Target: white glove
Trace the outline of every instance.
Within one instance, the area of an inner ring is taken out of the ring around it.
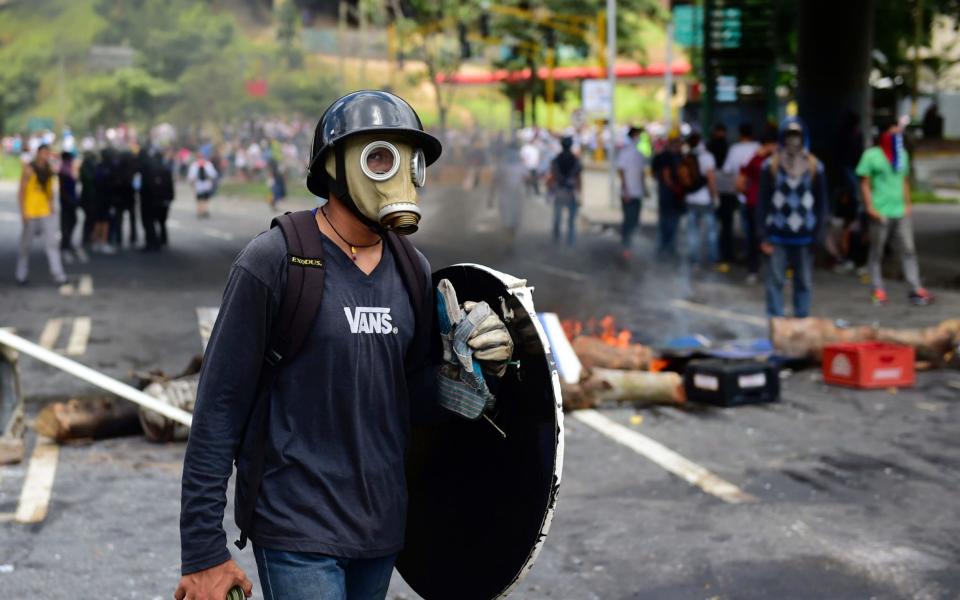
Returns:
[[[508,361],[513,355],[514,345],[508,329],[498,315],[491,313],[475,329],[466,343],[473,352],[474,358],[481,362],[481,366],[488,372],[501,377],[506,370]],[[468,301],[463,304],[464,312],[469,313],[477,306],[476,302]]]

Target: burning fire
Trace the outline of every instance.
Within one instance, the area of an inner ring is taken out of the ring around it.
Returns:
[[[616,347],[624,348],[629,347],[632,334],[629,330],[625,329],[618,330],[613,316],[607,315],[598,321],[590,318],[585,324],[579,320],[571,319],[563,320],[561,324],[566,335],[571,341],[576,337],[582,335],[589,335],[597,337],[607,344]]]

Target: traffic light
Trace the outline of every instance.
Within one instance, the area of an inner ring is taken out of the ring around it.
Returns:
[[[481,37],[485,39],[490,37],[490,17],[489,13],[485,12],[481,14],[479,21],[479,29]]]
[[[470,42],[468,38],[468,33],[466,25],[460,22],[457,27],[458,29],[458,35],[460,47],[460,53],[461,59],[469,59],[472,55],[472,51]]]
[[[545,47],[552,49],[556,49],[556,34],[555,30],[549,27],[545,27],[543,32],[544,42]]]

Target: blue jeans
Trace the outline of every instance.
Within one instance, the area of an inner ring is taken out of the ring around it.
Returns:
[[[576,217],[578,210],[576,199],[562,199],[558,196],[554,200],[553,238],[555,242],[560,242],[562,235],[562,231],[563,211],[567,210],[567,225],[568,229],[567,236],[567,244],[571,246],[575,244]]]
[[[707,259],[710,264],[717,262],[717,237],[715,211],[711,205],[688,205],[687,214],[688,259],[691,263],[702,262],[702,253],[704,237],[706,242]]]
[[[383,600],[386,596],[396,558],[395,555],[372,559],[346,559],[315,553],[279,551],[253,546],[262,590],[262,597],[266,600],[294,600],[302,598],[321,600]]]
[[[784,316],[784,294],[783,290],[786,277],[786,271],[788,267],[793,268],[793,291],[794,317],[800,318],[809,316],[812,288],[812,272],[813,254],[810,246],[791,246],[774,244],[772,254],[766,258],[766,295],[768,316]]]
[[[634,231],[638,230],[642,204],[642,198],[637,197],[623,201],[622,246],[626,249],[630,249],[632,245],[632,239]]]
[[[682,214],[677,208],[675,200],[671,197],[667,199],[661,198],[659,204],[658,227],[657,256],[660,258],[676,258],[677,254],[676,245],[676,234]]]

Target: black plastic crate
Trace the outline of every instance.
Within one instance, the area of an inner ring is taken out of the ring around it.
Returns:
[[[751,404],[773,402],[779,399],[779,373],[776,367],[753,360],[732,360],[711,359],[690,361],[684,373],[684,383],[687,400],[725,407]]]

